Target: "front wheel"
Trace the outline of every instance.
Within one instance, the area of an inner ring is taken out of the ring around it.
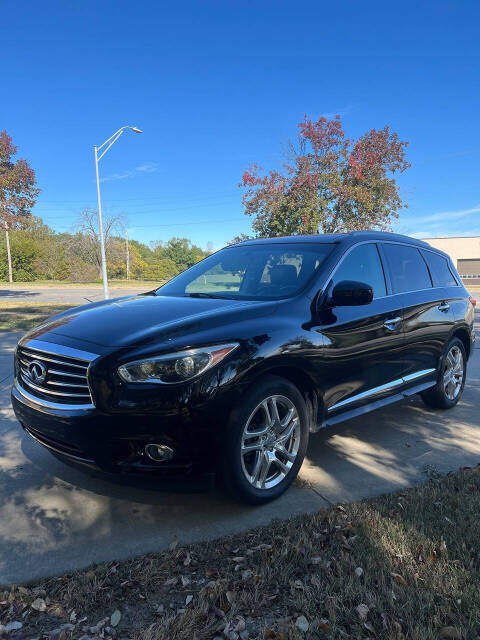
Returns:
[[[427,390],[421,394],[424,401],[430,407],[442,409],[448,409],[454,407],[459,400],[463,392],[466,376],[466,355],[465,348],[461,340],[457,338],[453,338],[446,346],[440,363],[439,372],[437,383],[433,388]]]
[[[221,451],[221,471],[225,486],[234,497],[250,504],[261,504],[277,498],[289,487],[297,475],[304,458],[308,442],[309,431],[306,405],[301,393],[292,383],[285,379],[269,375],[259,385],[253,386],[236,408],[232,411],[225,436],[224,445]]]

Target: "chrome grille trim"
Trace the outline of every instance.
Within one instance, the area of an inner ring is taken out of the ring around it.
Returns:
[[[57,408],[82,409],[94,407],[87,374],[89,365],[99,355],[63,346],[36,340],[31,340],[23,344],[19,344],[17,348],[17,374],[16,387],[25,397],[41,405]],[[43,379],[37,379],[28,368],[33,361],[41,364],[46,372]]]
[[[93,353],[73,348],[67,346],[39,340],[31,339],[25,344],[21,344],[22,348],[32,350],[39,351],[56,356],[63,356],[78,360],[84,360],[90,362],[98,357],[98,354]]]
[[[92,409],[96,407],[93,403],[89,404],[68,404],[55,402],[44,400],[33,395],[26,390],[20,386],[18,379],[15,379],[14,384],[15,388],[18,392],[22,396],[34,404],[48,408],[60,410],[77,410]]]

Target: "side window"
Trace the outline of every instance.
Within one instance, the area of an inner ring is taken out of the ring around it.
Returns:
[[[382,266],[377,247],[375,244],[365,244],[354,248],[345,258],[333,276],[331,282],[329,289],[331,292],[336,284],[344,280],[349,280],[362,282],[371,286],[375,298],[385,296],[386,292],[385,280]]]
[[[438,254],[428,251],[423,251],[422,253],[426,260],[432,277],[434,287],[442,287],[457,286],[457,283],[450,269],[447,259]]]
[[[389,268],[392,283],[393,293],[400,293],[411,291],[424,289],[432,287],[430,276],[425,261],[417,248],[410,246],[385,243],[383,246]]]

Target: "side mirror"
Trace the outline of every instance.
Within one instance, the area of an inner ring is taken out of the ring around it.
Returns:
[[[370,285],[361,282],[345,280],[336,284],[332,292],[332,296],[331,301],[334,306],[351,306],[366,305],[372,302],[373,298],[373,291]]]

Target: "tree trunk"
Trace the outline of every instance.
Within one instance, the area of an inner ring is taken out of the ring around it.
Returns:
[[[128,231],[126,231],[126,279],[129,280],[130,272],[130,257],[129,248],[128,235]]]
[[[7,256],[8,266],[9,282],[11,283],[13,282],[12,265],[11,254],[9,238],[8,226],[6,222],[5,224],[6,244]]]

